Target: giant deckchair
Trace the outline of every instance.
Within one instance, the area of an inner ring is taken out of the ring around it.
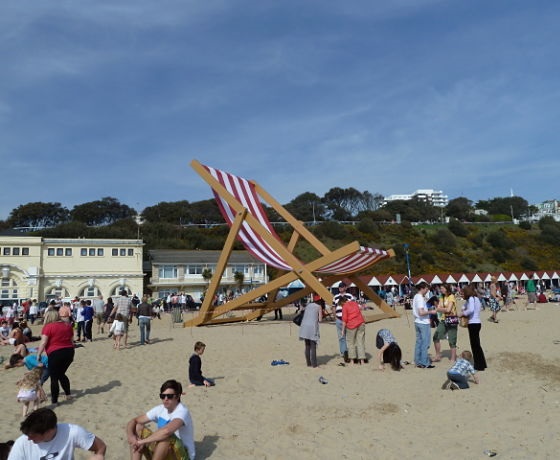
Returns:
[[[381,313],[365,314],[368,322],[399,315],[379,297],[373,291],[357,274],[383,259],[394,256],[394,252],[360,246],[357,241],[331,251],[257,183],[202,164],[193,159],[191,166],[211,186],[221,212],[230,229],[198,315],[183,325],[194,326],[252,320],[268,312],[286,305],[312,292],[318,293],[328,304],[332,303],[333,296],[327,287],[342,279],[351,281],[380,308]],[[248,292],[225,304],[213,307],[212,303],[237,238],[254,257],[279,271],[279,276],[273,280]],[[277,212],[294,229],[287,245],[283,243],[272,227],[262,205],[261,200]],[[321,254],[312,262],[302,262],[293,253],[300,238],[305,240]],[[286,297],[278,298],[278,290],[298,278],[304,283],[304,288]],[[256,301],[266,297],[267,301],[261,302]],[[236,315],[232,315],[233,310],[239,310]]]

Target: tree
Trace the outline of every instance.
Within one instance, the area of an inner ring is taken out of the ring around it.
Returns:
[[[109,225],[121,219],[135,217],[137,214],[135,210],[127,205],[122,204],[115,198],[109,197],[105,197],[100,200],[90,202],[75,206],[71,212],[72,219],[86,224],[92,226]]]
[[[352,188],[343,189],[339,187],[333,187],[323,196],[323,201],[329,210],[334,220],[351,220],[359,211],[363,210],[363,195],[357,190],[351,187]]]
[[[507,215],[519,219],[521,216],[526,215],[529,208],[528,202],[524,199],[520,197],[515,196],[513,197],[499,197],[488,200],[482,200],[477,202],[476,207],[478,209],[484,209],[490,214],[498,214]]]
[[[183,201],[173,202],[161,202],[156,205],[145,208],[142,212],[142,217],[146,222],[157,223],[165,222],[173,224],[190,223],[192,220],[192,215],[190,209],[190,205],[188,201],[184,200]]]
[[[313,193],[307,192],[297,196],[297,197],[285,205],[286,210],[292,214],[297,219],[304,222],[314,222],[318,220],[320,221],[325,219],[325,215],[326,207],[319,196]]]
[[[239,291],[241,291],[244,283],[244,275],[242,272],[238,271],[237,271],[235,272],[234,273],[234,279]]]
[[[463,221],[470,220],[473,213],[473,205],[472,201],[467,198],[463,197],[459,197],[454,199],[450,200],[446,208],[446,215]]]
[[[53,227],[59,225],[68,221],[69,215],[69,211],[59,203],[32,202],[15,208],[9,215],[8,222],[11,227]]]

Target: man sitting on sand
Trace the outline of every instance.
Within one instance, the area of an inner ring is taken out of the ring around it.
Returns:
[[[134,418],[127,423],[126,431],[132,460],[140,460],[144,456],[153,460],[165,460],[170,452],[174,452],[177,458],[195,460],[194,430],[190,413],[186,406],[181,403],[182,387],[181,383],[174,380],[168,380],[161,385],[159,397],[163,402],[147,412]],[[144,425],[154,421],[157,425],[157,429],[153,432]]]

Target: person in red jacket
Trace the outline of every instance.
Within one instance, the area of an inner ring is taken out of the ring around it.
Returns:
[[[352,300],[341,299],[339,303],[342,303],[342,335],[347,337],[346,338],[348,353],[348,357],[351,363],[354,363],[357,358],[360,364],[365,364],[366,360],[365,349],[365,322],[359,304]]]

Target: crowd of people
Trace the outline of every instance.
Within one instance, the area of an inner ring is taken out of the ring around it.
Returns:
[[[17,381],[18,389],[17,400],[21,403],[23,420],[20,427],[22,434],[14,443],[8,458],[20,460],[47,458],[55,451],[60,459],[71,459],[76,448],[93,452],[91,458],[104,459],[107,448],[103,440],[79,425],[58,423],[54,410],[59,404],[59,396],[61,388],[66,399],[72,399],[71,383],[67,372],[75,358],[75,348],[81,346],[84,339],[89,341],[93,319],[98,318],[98,330],[101,334],[109,321],[115,339],[115,346],[120,347],[121,338],[126,345],[129,324],[135,315],[138,319],[141,344],[150,344],[150,323],[154,316],[153,307],[146,295],[136,306],[124,291],[113,303],[110,299],[91,314],[81,311],[93,303],[88,301],[78,301],[74,309],[72,304],[49,305],[41,317],[42,324],[36,347],[29,347],[22,330],[25,324],[21,317],[10,325],[6,319],[2,321],[0,334],[7,345],[13,345],[15,350],[5,368],[25,367],[28,371]],[[172,452],[178,458],[195,459],[195,449],[192,418],[189,411],[181,401],[183,393],[181,383],[175,380],[166,380],[160,388],[161,404],[132,419],[127,426],[126,432],[132,458],[164,459]],[[188,361],[188,374],[190,386],[215,386],[214,380],[202,375],[202,358],[206,345],[197,341],[194,346],[194,352]],[[38,407],[47,398],[42,385],[50,378],[51,406],[43,408]],[[152,431],[146,425],[151,422],[156,422],[156,429]]]
[[[104,302],[101,297],[92,301],[76,299],[76,303],[50,304],[41,316],[38,311],[42,324],[40,337],[33,337],[24,317],[2,320],[0,328],[2,343],[14,347],[14,351],[5,367],[25,367],[28,372],[19,381],[18,399],[23,405],[22,435],[14,444],[11,458],[42,458],[53,444],[70,453],[76,448],[90,450],[95,458],[104,458],[107,447],[101,439],[78,425],[58,423],[54,410],[58,404],[61,388],[65,398],[72,399],[71,384],[67,372],[75,358],[75,348],[85,340],[92,340],[93,321],[97,321],[97,334],[102,334],[110,323],[116,349],[127,346],[128,325],[137,317],[141,344],[150,344],[151,321],[158,315],[147,295],[135,302],[124,291],[117,299]],[[450,361],[445,372],[447,380],[443,387],[454,390],[469,388],[469,380],[479,384],[478,372],[484,371],[487,365],[480,337],[482,309],[490,308],[492,322],[497,321],[497,312],[510,308],[516,298],[511,294],[511,302],[507,302],[508,294],[501,285],[489,286],[489,298],[496,298],[497,307],[481,299],[480,292],[474,285],[464,286],[460,292],[446,284],[433,288],[423,281],[417,285],[411,305],[415,331],[414,366],[420,369],[432,369],[448,355]],[[181,457],[195,459],[192,416],[181,400],[183,390],[180,381],[169,379],[162,384],[159,395],[161,404],[131,419],[127,424],[126,433],[132,458],[164,458],[170,451]],[[365,341],[366,329],[362,306],[348,290],[348,286],[342,281],[330,307],[315,293],[308,304],[302,303],[303,315],[298,337],[305,343],[305,364],[312,368],[320,367],[317,357],[321,325],[325,313],[331,314],[335,320],[340,366],[368,365]],[[372,356],[374,367],[382,371],[388,366],[397,372],[410,363],[402,360],[402,351],[394,334],[387,327],[377,330],[375,341],[377,350]],[[188,360],[188,386],[215,386],[214,380],[202,374],[202,358],[206,345],[198,340]],[[457,355],[457,338],[462,317],[469,337],[470,348]],[[51,407],[43,409],[36,408],[45,397],[41,386],[50,378]],[[449,353],[442,353],[442,342],[448,341]],[[157,427],[152,430],[146,426],[153,421]],[[529,295],[526,307],[530,306],[532,299]],[[36,341],[36,347],[29,346],[32,340]],[[431,343],[435,353],[430,354]]]

